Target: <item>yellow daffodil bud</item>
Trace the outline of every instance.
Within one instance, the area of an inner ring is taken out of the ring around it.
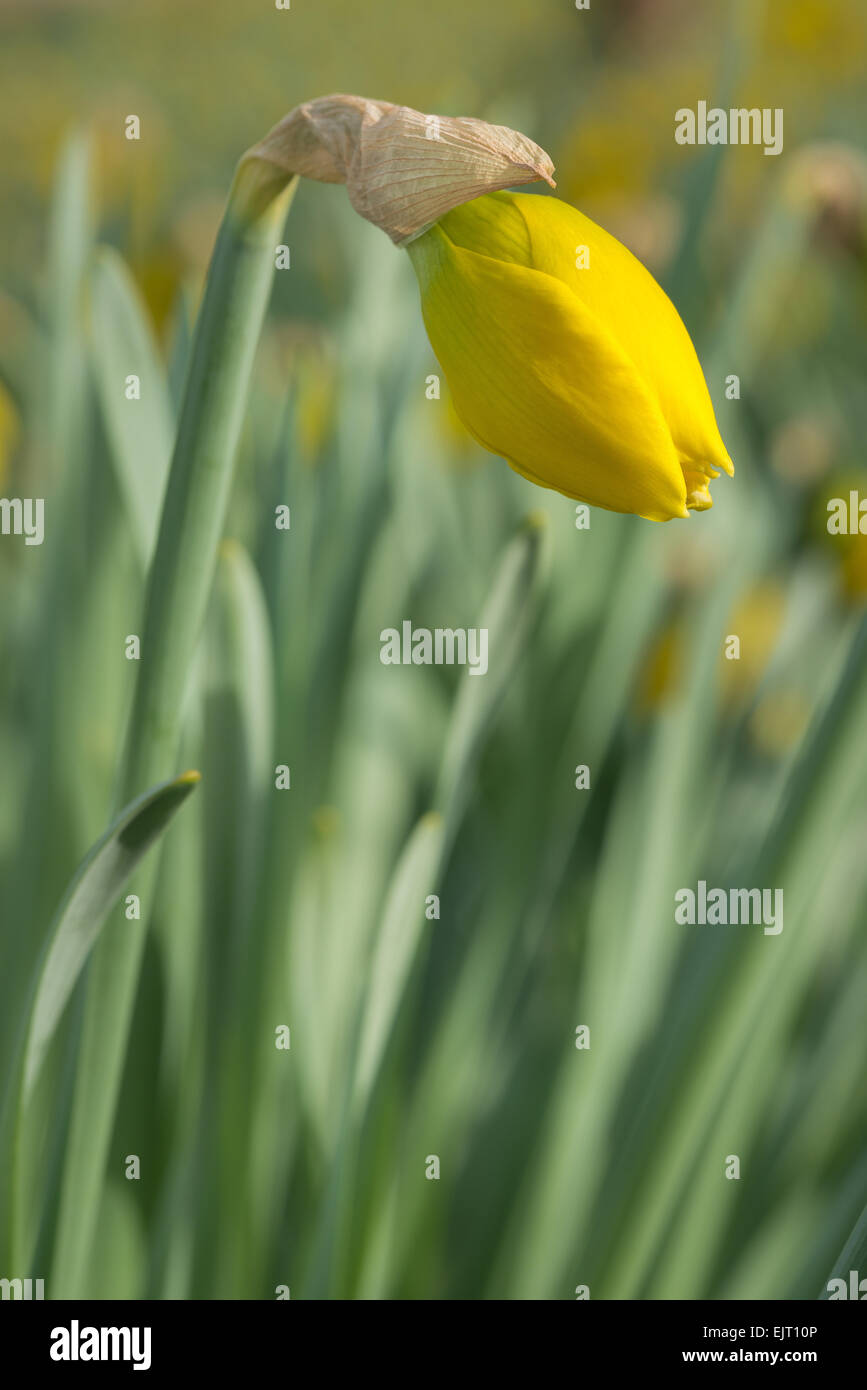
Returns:
[[[554,198],[495,191],[456,207],[406,246],[420,284],[424,318],[433,349],[446,375],[458,414],[478,443],[500,455],[529,480],[595,506],[661,521],[711,507],[708,481],[734,469],[719,434],[707,388],[692,342],[674,306],[648,272],[626,248],[574,208]]]
[[[553,164],[546,152],[520,132],[472,119],[432,116],[386,102],[338,93],[297,106],[242,158],[232,207],[253,212],[296,176],[345,183],[354,208],[408,250],[421,285],[423,313],[433,347],[447,376],[456,410],[474,438],[532,481],[601,507],[663,521],[711,506],[708,481],[733,468],[718,432],[706,384],[688,333],[673,306],[646,269],[617,240],[562,201],[500,191],[542,178],[553,185]]]

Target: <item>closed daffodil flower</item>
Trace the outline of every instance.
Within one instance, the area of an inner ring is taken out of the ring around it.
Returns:
[[[456,206],[406,246],[420,284],[423,314],[432,347],[445,373],[459,417],[481,445],[505,458],[525,478],[588,504],[661,521],[711,507],[709,480],[734,470],[717,428],[707,387],[692,342],[674,306],[649,273],[623,245],[575,209],[555,198],[499,191]]]
[[[541,178],[552,184],[553,163],[544,150],[519,132],[470,118],[435,117],[386,102],[337,93],[295,107],[242,160],[246,198],[254,208],[292,175],[345,184],[354,208],[409,253],[421,287],[422,308],[431,343],[449,382],[457,413],[476,440],[533,482],[602,508],[662,521],[711,507],[708,481],[733,468],[718,431],[704,377],[688,334],[674,306],[639,261],[603,229],[559,199],[502,191]]]

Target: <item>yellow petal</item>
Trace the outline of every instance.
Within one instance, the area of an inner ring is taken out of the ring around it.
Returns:
[[[605,324],[656,397],[683,468],[690,474],[713,478],[719,469],[733,475],[733,466],[720,437],[705,379],[689,334],[674,306],[644,266],[620,243],[576,209],[556,198],[495,192],[451,211],[440,224],[457,245],[500,259],[527,266],[557,278],[574,292],[588,310]],[[581,247],[587,247],[587,264],[580,269],[577,263]]]
[[[712,500],[709,489],[707,477],[701,473],[694,472],[688,468],[684,468],[687,493],[687,506],[690,510],[703,511],[712,507]]]
[[[476,439],[532,481],[608,510],[631,512],[657,520],[686,515],[686,485],[662,412],[634,365],[604,324],[559,279],[508,260],[499,260],[454,245],[439,224],[407,247],[421,285],[423,314],[431,343],[446,375],[458,414]]]

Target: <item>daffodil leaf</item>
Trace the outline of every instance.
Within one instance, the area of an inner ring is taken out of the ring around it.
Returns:
[[[0,1189],[5,1194],[0,1206],[0,1261],[19,1249],[24,1219],[20,1197],[21,1144],[28,1103],[45,1057],[66,1006],[111,909],[134,870],[200,780],[198,772],[188,772],[156,786],[126,806],[86,856],[73,877],[53,919],[39,965],[9,1081],[0,1122]]]
[[[91,357],[93,373],[120,490],[125,504],[135,546],[144,567],[149,562],[155,542],[175,428],[167,386],[148,318],[131,276],[122,258],[110,248],[99,248],[90,270]],[[133,376],[141,396],[126,397]]]
[[[27,1030],[23,1067],[23,1099],[25,1103],[37,1078],[39,1069],[64,1009],[111,908],[132,872],[200,780],[197,772],[189,772],[157,786],[127,806],[86,856],[73,878],[55,916],[39,970]]]
[[[356,1102],[362,1105],[370,1092],[399,1009],[405,985],[417,953],[426,921],[423,910],[426,890],[434,878],[442,851],[444,827],[442,817],[436,813],[427,813],[417,824],[396,867],[387,897],[373,961],[359,1046],[359,1060],[356,1078]]]

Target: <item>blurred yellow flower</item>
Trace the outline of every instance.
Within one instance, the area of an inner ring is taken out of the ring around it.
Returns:
[[[849,542],[841,558],[840,569],[840,579],[845,598],[856,605],[862,605],[867,599],[867,538],[860,535],[846,538]]]
[[[813,500],[810,522],[811,534],[818,538],[821,549],[829,556],[836,566],[839,585],[844,601],[860,608],[867,600],[867,535],[861,533],[859,523],[857,530],[830,531],[829,526],[831,504],[842,504],[848,511],[850,494],[853,490],[860,497],[867,495],[864,485],[864,474],[853,468],[836,470],[824,479]]]
[[[338,387],[333,364],[321,353],[298,370],[298,390],[296,400],[296,438],[302,459],[309,464],[318,461],[331,431],[335,426],[337,410]]]
[[[729,618],[728,632],[739,638],[739,654],[737,659],[729,659],[724,651],[720,657],[720,674],[724,701],[730,705],[753,697],[764,675],[780,635],[786,608],[786,593],[781,583],[774,579],[763,579],[750,587],[734,606]]]
[[[669,620],[655,636],[644,658],[637,677],[635,698],[636,712],[643,716],[662,709],[665,704],[679,693],[683,678],[685,654],[685,638],[683,622],[679,616]]]
[[[749,720],[749,730],[754,744],[758,751],[767,757],[776,758],[783,756],[797,746],[806,731],[812,711],[810,703],[803,692],[793,688],[778,688],[759,698]]]
[[[9,469],[9,464],[20,437],[20,424],[18,412],[11,395],[0,380],[0,486],[2,486]]]
[[[646,269],[619,242],[571,206],[553,198],[496,191],[453,209],[407,247],[421,287],[423,314],[432,346],[446,374],[457,412],[473,437],[532,481],[593,505],[661,521],[711,507],[708,480],[734,470],[718,431],[708,391],[693,345],[677,311]]]
[[[734,605],[728,619],[725,641],[720,651],[718,665],[723,712],[730,717],[743,703],[754,696],[763,678],[781,633],[786,604],[785,590],[777,580],[764,579],[751,586]],[[636,684],[636,709],[641,716],[656,711],[681,694],[690,656],[688,622],[685,609],[681,606],[665,622],[656,634],[642,662]],[[734,660],[728,657],[730,635],[738,637],[738,655]],[[770,736],[764,741],[770,747]]]
[[[835,81],[840,85],[851,77],[862,77],[865,34],[864,7],[860,0],[787,0],[764,7],[758,16],[762,31],[762,46],[767,56],[763,70],[767,79],[770,61],[780,64],[784,72],[794,72],[802,87]]]

